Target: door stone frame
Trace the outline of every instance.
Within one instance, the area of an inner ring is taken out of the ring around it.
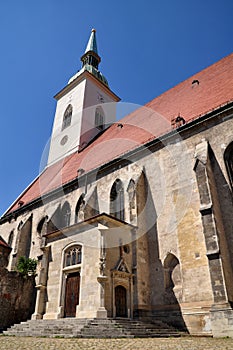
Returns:
[[[66,282],[68,275],[75,272],[79,272],[80,274],[80,282],[79,299],[79,303],[80,305],[81,297],[82,280],[82,276],[81,272],[82,270],[83,256],[84,245],[78,242],[72,242],[64,247],[62,253],[62,258],[61,275],[59,293],[59,305],[58,309],[57,318],[64,318],[65,310],[65,302],[66,286]],[[68,251],[66,250],[72,247],[79,246],[83,247],[82,248],[82,260],[80,264],[68,266],[64,267],[65,252]],[[77,314],[76,312],[76,316],[77,318]]]
[[[126,295],[127,313],[127,317],[125,318],[133,318],[133,276],[131,273],[119,271],[115,270],[116,271],[112,271],[112,318],[116,318],[115,296],[115,289],[117,286],[121,286],[125,288],[126,290]]]

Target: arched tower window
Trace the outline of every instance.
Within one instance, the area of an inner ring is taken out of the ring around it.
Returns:
[[[69,126],[70,126],[72,117],[73,108],[71,104],[69,104],[65,111],[63,118],[62,130],[63,130]]]
[[[79,264],[81,264],[82,260],[82,247],[80,246],[72,246],[66,250],[65,255],[64,267],[71,266]]]
[[[100,129],[98,130],[103,130],[104,128],[105,121],[104,112],[102,108],[101,107],[97,107],[95,113],[95,124],[96,128]]]
[[[80,222],[84,220],[84,205],[85,207],[84,195],[81,195],[77,203],[75,211],[75,223],[76,223]]]
[[[230,181],[232,189],[233,187],[233,142],[231,142],[226,149],[224,154],[224,158],[228,174]]]
[[[70,206],[68,202],[65,202],[62,207],[61,212],[61,227],[68,227],[70,225],[70,221],[71,211]]]
[[[117,179],[114,183],[111,189],[110,196],[110,214],[123,221],[124,219],[124,189],[121,180]]]

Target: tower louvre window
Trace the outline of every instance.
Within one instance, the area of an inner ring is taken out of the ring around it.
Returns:
[[[71,104],[69,104],[65,111],[63,118],[62,130],[63,130],[69,126],[70,126],[72,117],[73,108]]]
[[[95,125],[98,129],[102,130],[104,129],[104,125],[105,121],[103,109],[101,107],[97,107],[95,113]]]

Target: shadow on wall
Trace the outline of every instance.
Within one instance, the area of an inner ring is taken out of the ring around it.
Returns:
[[[137,281],[134,296],[134,302],[135,308],[134,317],[147,318],[159,320],[171,325],[177,329],[187,331],[180,307],[179,302],[181,301],[182,289],[182,281],[179,260],[172,254],[168,254],[163,265],[159,257],[159,246],[157,224],[157,215],[152,196],[150,187],[146,177],[145,173],[142,173],[138,182],[136,190],[137,198],[137,212],[139,232],[144,229],[146,233],[135,241],[136,259],[134,263],[137,268]],[[142,261],[146,254],[147,261],[143,265]],[[147,275],[147,281],[144,280]],[[144,297],[147,293],[147,298]]]
[[[219,201],[220,208],[223,221],[224,229],[228,246],[231,262],[232,267],[233,265],[233,214],[232,216],[233,210],[233,202],[232,191],[225,178],[221,168],[212,150],[210,148],[210,158],[214,175],[217,190]],[[229,180],[233,187],[233,142],[227,148],[224,154],[224,158],[226,167],[228,171]]]
[[[211,186],[216,190],[212,192],[213,199],[212,197],[215,218],[217,229],[222,261],[228,300],[232,306],[233,300],[233,239],[233,218],[232,214],[233,210],[232,193],[228,184],[224,176],[221,168],[215,156],[213,151],[209,145],[209,154],[212,171],[213,173],[214,183],[215,184]],[[225,164],[227,169],[230,182],[232,185],[233,153],[233,142],[227,148],[224,155]]]

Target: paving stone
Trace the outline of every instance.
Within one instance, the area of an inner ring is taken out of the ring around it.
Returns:
[[[176,338],[168,338],[124,339],[66,339],[46,338],[18,337],[0,336],[0,350],[76,350],[119,350],[123,349],[130,350],[202,350],[233,350],[233,339],[229,338],[223,338],[219,339],[215,338],[186,337]]]

